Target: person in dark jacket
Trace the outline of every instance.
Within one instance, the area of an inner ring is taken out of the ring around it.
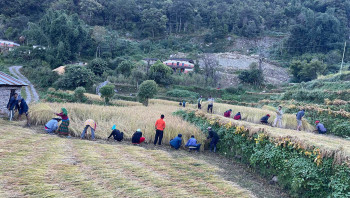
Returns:
[[[171,140],[169,141],[171,142],[169,142],[172,147],[176,149],[179,149],[181,145],[182,141],[182,134],[178,134],[178,136]]]
[[[234,117],[233,119],[236,120],[241,120],[241,113],[239,111]]]
[[[224,117],[230,118],[229,117],[231,116],[232,110],[233,109],[230,109],[225,112],[224,113]]]
[[[142,137],[142,134],[141,129],[137,129],[137,131],[133,134],[132,139],[132,143],[135,144],[140,144],[145,141],[145,137]]]
[[[29,124],[29,116],[28,112],[29,108],[24,98],[23,97],[20,101],[19,110],[19,120],[21,120],[22,113],[23,114],[25,114],[27,121],[27,126],[31,126]]]
[[[262,124],[268,124],[268,120],[270,117],[270,116],[268,113],[267,115],[261,118],[260,121]]]
[[[114,138],[114,140],[121,141],[123,140],[123,137],[124,133],[117,129],[116,126],[117,125],[113,125],[111,134],[110,135],[108,138],[108,141],[110,137],[113,136]]]
[[[216,151],[216,146],[219,141],[219,137],[217,133],[214,131],[213,131],[211,127],[208,127],[208,130],[209,134],[207,138],[208,139],[212,138],[211,139],[210,146],[210,151],[215,153]]]
[[[13,118],[16,110],[19,109],[18,100],[18,95],[16,92],[12,97],[11,96],[7,105],[7,109],[9,110],[9,118],[11,122]]]

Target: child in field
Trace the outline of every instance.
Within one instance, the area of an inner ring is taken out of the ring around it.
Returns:
[[[50,134],[54,133],[57,129],[58,127],[58,123],[62,120],[59,118],[52,118],[50,121],[45,124],[45,131]]]
[[[95,121],[91,119],[89,119],[85,121],[84,124],[85,127],[81,135],[81,139],[83,139],[85,137],[85,133],[87,133],[87,129],[90,128],[91,130],[91,139],[94,140],[95,140],[95,132],[97,125]]]
[[[142,137],[142,134],[141,129],[137,129],[137,131],[133,134],[132,139],[132,144],[140,144],[145,141],[145,137]]]
[[[199,152],[200,150],[200,148],[201,144],[197,144],[197,140],[195,138],[193,134],[190,139],[188,141],[185,146],[188,147],[196,147],[196,151]]]
[[[268,113],[267,115],[261,118],[260,120],[261,124],[268,124],[268,120],[270,117],[270,116]]]
[[[110,135],[108,138],[108,141],[110,137],[112,136],[115,138],[113,139],[119,141],[119,142],[123,140],[123,137],[124,133],[117,129],[116,126],[117,125],[113,125],[111,134]]]
[[[169,141],[171,142],[169,142],[172,147],[176,149],[176,150],[180,148],[182,141],[182,134],[178,134],[178,136],[171,140]]]

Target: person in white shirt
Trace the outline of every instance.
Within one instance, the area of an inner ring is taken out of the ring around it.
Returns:
[[[276,112],[277,113],[276,117],[274,121],[273,127],[277,127],[276,126],[280,128],[282,128],[282,121],[283,115],[282,106],[279,106]]]

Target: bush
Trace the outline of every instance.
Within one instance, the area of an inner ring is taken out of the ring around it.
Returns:
[[[245,83],[255,85],[255,86],[263,84],[263,82],[264,80],[262,71],[257,67],[257,63],[252,63],[249,70],[242,71],[239,75],[238,77],[242,83]]]
[[[71,65],[72,66],[67,66],[64,74],[54,83],[56,88],[69,89],[74,89],[79,86],[87,88],[92,86],[94,77],[94,73],[89,69],[85,67],[81,66]]]
[[[111,84],[109,84],[104,86],[100,89],[101,97],[105,98],[105,103],[108,104],[109,104],[110,98],[112,98],[114,96],[115,92],[114,90],[115,86]]]
[[[138,93],[138,95],[139,101],[145,105],[146,106],[148,106],[148,100],[154,97],[157,93],[157,85],[155,81],[151,80],[148,80],[141,83]]]
[[[133,66],[132,62],[128,61],[124,61],[120,63],[117,68],[118,73],[120,73],[127,77],[128,77],[132,74],[131,73]]]
[[[74,96],[76,101],[81,102],[85,102],[87,101],[87,97],[83,94],[86,93],[86,89],[83,87],[77,87],[74,92]]]
[[[173,72],[171,68],[165,65],[159,61],[158,61],[150,67],[149,75],[149,79],[153,80],[158,84],[168,85],[171,84],[171,75]]]
[[[341,137],[350,137],[350,123],[346,121],[342,122],[344,123],[338,123],[334,128],[332,131],[333,134]]]
[[[106,66],[108,66],[107,62],[100,58],[95,58],[97,59],[93,59],[88,65],[88,69],[89,69],[95,74],[101,76],[104,72],[105,71],[106,71],[108,67]]]
[[[190,98],[194,99],[199,97],[199,94],[195,92],[192,92],[187,90],[173,89],[173,90],[166,92],[167,96],[181,98]]]
[[[323,62],[316,60],[306,61],[308,60],[299,61],[301,60],[294,60],[290,65],[290,70],[293,75],[295,81],[298,82],[305,82],[313,80],[317,78],[318,74],[324,74],[327,68],[325,64]]]

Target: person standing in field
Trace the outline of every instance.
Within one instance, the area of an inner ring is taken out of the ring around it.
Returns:
[[[197,101],[198,105],[198,109],[201,109],[202,103],[203,99],[202,101],[202,97],[201,95]]]
[[[277,113],[276,117],[274,121],[273,127],[277,127],[275,126],[282,128],[282,119],[283,115],[282,106],[279,106],[276,112]]]
[[[19,118],[17,119],[21,120],[22,113],[23,114],[25,114],[27,122],[27,126],[30,126],[29,121],[29,116],[28,112],[29,108],[25,100],[24,99],[23,97],[20,101],[19,110]]]
[[[156,121],[155,125],[156,133],[154,143],[154,145],[156,145],[158,141],[158,145],[162,145],[161,144],[163,137],[164,130],[166,125],[164,119],[164,115],[161,115],[161,118]]]
[[[107,140],[109,140],[110,137],[113,136],[114,140],[119,141],[119,142],[123,140],[123,137],[124,133],[117,129],[116,126],[117,125],[113,125],[111,134],[109,136]]]
[[[14,94],[12,97],[11,96],[7,105],[7,109],[9,110],[9,119],[11,122],[13,118],[16,110],[19,109],[18,100],[18,95],[19,94],[15,93]]]
[[[186,106],[186,102],[187,101],[183,100],[182,105],[185,109]]]
[[[207,138],[208,139],[212,138],[211,139],[210,146],[210,151],[215,153],[216,151],[216,146],[219,141],[219,137],[217,133],[214,131],[213,131],[211,127],[208,127],[208,130],[209,134]]]
[[[178,136],[171,140],[170,140],[169,144],[174,148],[177,150],[181,147],[182,139],[182,134],[178,134]]]
[[[318,132],[320,134],[324,134],[328,131],[327,130],[321,122],[317,120],[315,123],[316,125],[316,132]]]
[[[209,114],[209,109],[211,114],[213,111],[214,98],[213,98],[210,96],[209,95],[208,102],[208,106],[207,111]]]
[[[296,115],[297,123],[297,131],[300,131],[302,126],[302,119],[305,114],[305,109],[300,110]]]
[[[199,152],[200,150],[200,148],[201,144],[197,144],[197,140],[195,138],[193,134],[190,139],[188,141],[185,146],[188,147],[196,147],[196,151]]]
[[[87,131],[90,127],[91,131],[91,140],[95,140],[95,132],[97,125],[95,121],[91,119],[89,119],[85,121],[84,124],[85,127],[82,133],[81,134],[80,139],[83,139],[85,137],[85,133],[87,133]]]
[[[50,134],[52,134],[57,130],[58,126],[58,123],[62,120],[59,118],[52,118],[50,121],[45,124],[45,131]]]
[[[60,116],[62,118],[62,122],[59,127],[57,132],[58,132],[59,135],[69,136],[69,130],[68,128],[70,123],[67,110],[65,108],[61,108],[61,113],[55,113],[55,115]]]
[[[141,129],[137,129],[137,131],[133,134],[132,139],[132,144],[140,144],[145,141],[145,137],[142,137],[142,134]]]

